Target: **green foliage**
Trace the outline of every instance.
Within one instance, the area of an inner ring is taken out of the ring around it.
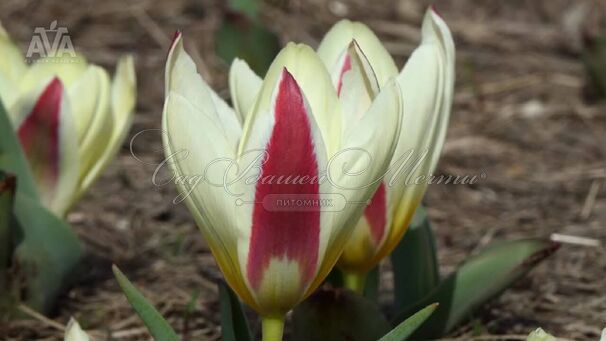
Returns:
[[[403,341],[408,339],[412,334],[416,330],[428,319],[438,306],[438,304],[434,303],[424,308],[407,319],[401,323],[378,341]]]
[[[231,10],[245,15],[252,20],[254,20],[257,18],[261,1],[262,0],[227,0],[228,5]]]
[[[376,305],[371,301],[348,290],[338,289],[320,289],[294,309],[292,320],[293,328],[292,339],[301,341],[348,340],[354,341],[377,340],[391,329],[390,325]]]
[[[15,177],[0,170],[0,293],[5,293],[9,292],[8,281],[8,274],[5,270],[9,268],[13,250],[12,231],[11,232],[13,206],[14,200],[16,181]],[[8,295],[4,297],[0,297],[0,311],[7,310],[9,306],[10,302]]]
[[[0,242],[3,250],[0,256],[0,263],[4,286],[0,300],[4,302],[23,302],[33,309],[43,312],[50,311],[56,298],[64,286],[82,255],[82,249],[77,237],[66,223],[49,211],[40,203],[29,167],[11,123],[5,110],[0,103],[0,170],[16,174],[16,187],[14,177],[10,186],[13,198],[3,197],[3,200],[15,201],[13,206],[4,201],[2,204]],[[0,311],[0,315],[12,316],[6,304]]]
[[[236,16],[234,17],[226,17],[216,36],[216,53],[227,63],[231,63],[236,57],[245,60],[256,73],[261,76],[264,76],[274,58],[280,49],[280,44],[277,36],[268,30],[260,23],[250,20],[243,16]]]
[[[600,36],[589,41],[586,48],[584,49],[582,57],[589,80],[590,91],[599,97],[606,98],[606,36]]]
[[[391,254],[391,259],[394,277],[394,291],[395,299],[394,306],[398,311],[413,304],[426,295],[439,284],[439,268],[436,251],[434,237],[428,217],[424,208],[419,206],[405,235],[400,243]]]
[[[0,169],[12,174],[16,174],[19,180],[19,191],[32,198],[37,198],[38,196],[34,181],[29,168],[28,162],[23,153],[18,139],[4,106],[0,102]]]
[[[117,280],[121,288],[127,299],[137,314],[142,320],[155,340],[164,341],[178,341],[179,339],[176,333],[168,323],[155,308],[136,288],[120,270],[114,265],[112,269]]]
[[[407,308],[397,316],[396,321],[400,321],[406,316],[432,302],[437,302],[441,305],[422,327],[415,333],[413,338],[424,339],[439,337],[450,331],[454,327],[469,317],[472,312],[490,299],[499,294],[524,275],[537,264],[550,255],[558,248],[558,244],[548,241],[533,239],[525,239],[498,243],[488,248],[477,255],[470,258],[464,263],[451,275],[443,281],[426,296],[412,306]]]
[[[241,304],[238,298],[235,294],[224,282],[220,282],[219,287],[221,319],[222,335],[222,340],[227,341],[248,341],[252,340],[249,329],[248,323]]]
[[[82,249],[77,237],[68,225],[45,208],[36,200],[19,193],[16,197],[14,211],[17,223],[17,245],[14,252],[11,272],[12,276],[11,284],[12,288],[26,288],[24,296],[18,298],[32,308],[44,312],[50,311],[58,294],[65,285],[72,272],[82,256]]]

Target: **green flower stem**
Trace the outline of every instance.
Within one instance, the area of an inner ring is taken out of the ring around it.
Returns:
[[[363,294],[366,280],[366,273],[350,272],[342,271],[342,275],[343,279],[344,287],[362,295]]]
[[[284,327],[284,316],[262,316],[262,341],[281,341],[282,339]]]

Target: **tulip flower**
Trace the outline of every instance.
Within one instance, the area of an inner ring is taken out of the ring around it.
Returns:
[[[89,341],[90,339],[88,335],[83,331],[77,321],[73,318],[71,318],[66,328],[64,339],[64,341]]]
[[[91,185],[116,154],[131,124],[136,95],[136,90],[133,60],[129,55],[119,61],[113,81],[103,68],[88,63],[81,55],[68,61],[41,58],[29,67],[17,47],[10,39],[4,29],[0,26],[0,79],[0,98],[8,112],[30,166],[31,174],[36,182],[38,193],[43,204],[56,214],[62,216]]]
[[[318,54],[328,68],[341,101],[347,109],[344,113],[349,117],[365,111],[390,78],[396,76],[401,89],[404,106],[402,129],[390,168],[390,172],[376,192],[358,223],[338,263],[338,267],[342,270],[346,286],[357,291],[363,290],[365,274],[372,269],[387,255],[392,251],[402,238],[427,187],[427,180],[416,183],[404,183],[406,179],[417,179],[421,176],[429,176],[434,170],[443,144],[451,106],[454,82],[454,46],[450,32],[444,20],[431,8],[426,14],[422,26],[422,40],[420,45],[413,53],[399,75],[394,61],[373,32],[363,24],[346,20],[340,21],[325,36],[318,49]]]
[[[387,83],[366,110],[346,119],[341,113],[342,107],[327,70],[315,52],[307,45],[290,43],[278,54],[263,79],[256,75],[243,60],[235,60],[231,67],[229,78],[233,109],[211,89],[197,72],[195,64],[183,48],[182,37],[178,32],[170,50],[166,66],[165,103],[163,116],[164,148],[182,196],[207,241],[228,284],[248,305],[262,315],[264,340],[281,339],[284,315],[320,285],[336,262],[357,220],[362,215],[365,202],[372,196],[389,164],[396,145],[401,119],[401,97],[396,80]],[[337,209],[304,207],[299,206],[285,209],[279,205],[292,200],[314,204],[330,198],[344,198],[347,202]],[[251,160],[254,167],[254,182],[245,171]],[[204,175],[204,181],[192,181],[195,177]],[[229,166],[234,159],[237,167]]]

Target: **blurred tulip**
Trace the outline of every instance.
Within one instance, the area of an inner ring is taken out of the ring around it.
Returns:
[[[276,339],[280,335],[283,315],[317,288],[334,265],[357,220],[363,212],[362,202],[367,201],[375,190],[392,157],[399,131],[401,110],[400,92],[395,81],[387,84],[366,111],[347,121],[341,114],[341,104],[324,65],[314,51],[306,45],[289,43],[276,57],[263,80],[253,73],[244,61],[237,60],[232,64],[229,80],[234,110],[214,92],[196,72],[196,66],[183,48],[182,38],[179,32],[170,50],[166,67],[166,95],[163,118],[165,152],[175,173],[180,191],[208,243],[228,283],[245,302],[264,317],[263,328],[267,339]],[[303,198],[317,202],[332,195],[346,198],[348,202],[342,210],[306,209],[277,209],[271,206],[282,199]],[[235,168],[212,167],[219,161],[237,160],[239,170],[248,165],[251,150],[262,157],[256,164],[255,175],[264,178],[298,176],[300,181],[281,182],[256,180],[249,184]],[[203,173],[206,181],[194,182],[186,180]],[[331,181],[317,181],[324,176]],[[354,176],[357,170],[366,170]]]
[[[119,61],[114,79],[110,80],[107,72],[101,67],[87,63],[82,56],[66,61],[43,57],[30,66],[0,25],[0,53],[3,57],[0,61],[0,98],[8,111],[30,165],[42,203],[61,217],[89,187],[115,155],[131,125],[136,96],[135,73],[132,56],[126,56]]]
[[[71,318],[66,328],[64,339],[64,341],[89,341],[90,339],[88,335],[83,331],[77,321],[73,318]]]
[[[403,183],[421,176],[429,177],[435,168],[444,140],[450,112],[454,82],[454,45],[450,32],[442,18],[432,8],[426,12],[422,27],[422,40],[420,45],[413,53],[399,75],[394,61],[373,32],[363,24],[346,20],[339,21],[325,36],[318,49],[318,54],[328,68],[344,109],[345,123],[365,112],[379,92],[387,83],[390,77],[396,76],[402,92],[403,106],[403,116],[401,132],[388,175],[378,189],[358,223],[337,265],[343,272],[346,286],[357,291],[362,291],[366,274],[394,249],[403,236],[427,187],[427,178],[418,183]]]

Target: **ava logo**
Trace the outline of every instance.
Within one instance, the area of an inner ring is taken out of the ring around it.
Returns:
[[[49,28],[37,27],[35,28],[26,56],[29,62],[31,62],[38,57],[39,62],[43,57],[45,62],[63,62],[74,63],[78,61],[67,27],[57,27],[57,22],[56,20],[51,23]]]

